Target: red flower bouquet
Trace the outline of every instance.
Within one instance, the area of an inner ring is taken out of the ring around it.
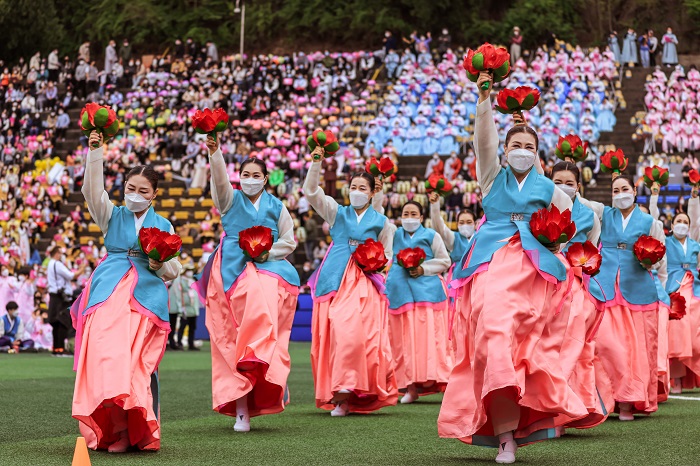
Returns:
[[[178,256],[179,256],[182,245],[182,240],[178,235],[167,232],[154,227],[142,228],[139,232],[139,245],[142,251],[151,259],[161,262],[166,262]]]
[[[369,173],[376,177],[384,178],[388,178],[397,173],[397,168],[393,161],[389,157],[382,158],[378,161],[375,157],[371,157],[366,163],[365,169],[367,173]]]
[[[358,246],[353,254],[353,257],[361,270],[367,273],[372,273],[381,271],[386,265],[388,261],[385,255],[384,247],[382,243],[369,238],[362,244]]]
[[[646,167],[644,175],[644,182],[647,187],[651,187],[655,183],[659,183],[660,186],[667,186],[669,179],[669,170],[660,167],[656,165],[652,167]]]
[[[544,245],[559,243],[566,243],[575,235],[576,231],[575,223],[571,219],[571,211],[568,209],[561,213],[556,206],[552,205],[550,210],[543,208],[534,213],[531,218],[529,223],[532,234],[536,238]]]
[[[425,182],[425,189],[427,193],[431,193],[437,191],[439,195],[446,196],[452,190],[452,186],[449,182],[444,176],[436,174],[432,174]]]
[[[334,155],[340,148],[337,138],[330,130],[323,131],[317,128],[307,139],[307,145],[312,152],[319,145],[323,147],[324,151],[324,155]]]
[[[693,169],[691,169],[688,173],[689,180],[691,184],[697,187],[700,187],[700,174],[697,170]]]
[[[601,169],[605,172],[612,172],[621,173],[627,168],[628,164],[628,159],[624,156],[624,152],[620,149],[614,151],[610,151],[601,157]]]
[[[252,259],[256,259],[271,250],[273,243],[272,229],[262,226],[255,226],[244,230],[239,233],[239,246],[243,251],[246,256]]]
[[[666,252],[666,246],[654,237],[646,235],[641,235],[635,243],[633,247],[633,252],[641,264],[647,268],[648,268],[657,263],[662,259]]]
[[[684,297],[678,291],[669,295],[671,303],[669,314],[669,320],[679,320],[683,318],[686,314],[686,301]]]
[[[559,137],[558,143],[555,149],[555,154],[559,159],[564,160],[567,158],[571,158],[576,162],[583,162],[587,157],[588,142],[583,142],[577,135],[568,135],[564,137]]]
[[[581,267],[582,272],[590,276],[596,275],[600,269],[602,261],[602,257],[598,249],[589,241],[582,243],[574,243],[569,246],[565,255],[572,267]]]
[[[402,267],[409,270],[414,269],[418,267],[424,262],[426,258],[426,254],[424,250],[419,247],[414,248],[407,248],[400,251],[397,255],[397,263]]]
[[[192,123],[193,127],[197,133],[211,135],[216,140],[217,136],[216,133],[224,131],[228,125],[229,117],[225,110],[221,108],[216,109],[213,111],[206,107],[203,111],[199,110],[192,116]]]
[[[523,111],[528,111],[535,107],[538,103],[540,98],[540,94],[539,90],[526,86],[521,86],[515,89],[504,89],[499,92],[497,96],[497,101],[496,110],[504,114],[519,114],[521,117]]]
[[[505,79],[510,71],[510,55],[504,47],[496,47],[486,42],[476,50],[468,50],[468,53],[463,62],[463,66],[467,73],[468,79],[473,82],[477,82],[480,71],[487,71],[492,74],[495,82],[499,82]],[[489,89],[486,83],[484,90]]]
[[[115,136],[119,130],[119,123],[115,111],[108,106],[102,106],[96,103],[88,103],[82,110],[80,116],[80,126],[84,135],[88,137],[92,131],[97,131],[103,135],[106,140]]]

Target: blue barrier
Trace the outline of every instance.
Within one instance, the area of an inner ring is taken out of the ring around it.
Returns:
[[[309,294],[301,294],[298,298],[297,308],[295,314],[291,334],[291,341],[311,341],[311,329],[313,301]],[[206,310],[203,306],[197,319],[197,327],[195,333],[195,338],[199,340],[209,340],[210,336],[205,324],[206,320]]]

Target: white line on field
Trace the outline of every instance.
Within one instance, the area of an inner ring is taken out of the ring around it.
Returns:
[[[691,400],[700,401],[700,398],[698,397],[691,397],[683,396],[669,395],[668,398],[672,399],[687,400]]]

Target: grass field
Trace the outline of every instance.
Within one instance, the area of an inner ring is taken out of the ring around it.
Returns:
[[[253,418],[251,432],[244,434],[233,432],[233,419],[215,414],[211,409],[210,355],[206,346],[202,352],[167,352],[161,367],[162,425],[162,451],[155,453],[131,453],[116,455],[100,452],[90,452],[92,465],[306,465],[425,465],[494,464],[495,450],[464,445],[458,440],[438,439],[436,421],[440,405],[440,396],[428,397],[413,405],[392,407],[371,415],[352,415],[345,418],[331,418],[329,414],[314,407],[308,344],[293,343],[291,347],[293,364],[289,382],[292,403],[283,414]],[[69,466],[78,430],[77,423],[70,417],[73,386],[72,360],[39,355],[0,355],[0,413],[0,466]],[[674,399],[663,405],[657,414],[628,423],[621,423],[614,417],[598,428],[585,431],[569,431],[565,437],[523,448],[518,452],[519,463],[533,465],[664,465],[681,466],[700,465],[700,392],[683,394],[693,400]]]

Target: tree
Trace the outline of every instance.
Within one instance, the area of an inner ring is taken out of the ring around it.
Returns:
[[[21,57],[29,57],[38,51],[45,55],[62,42],[64,35],[64,30],[60,20],[53,0],[0,0],[0,31],[2,31],[2,41],[0,41],[0,58],[11,63]]]

